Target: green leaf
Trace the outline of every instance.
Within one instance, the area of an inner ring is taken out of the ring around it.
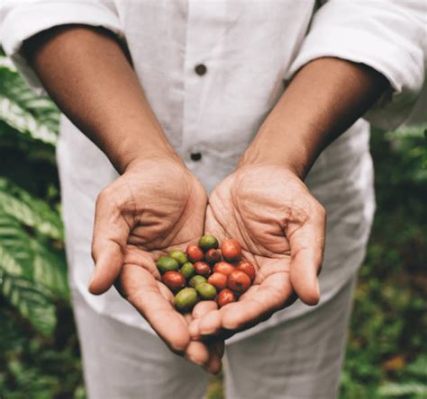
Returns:
[[[383,397],[403,397],[409,395],[427,395],[427,385],[418,383],[386,383],[379,388],[379,395]]]
[[[12,62],[5,57],[0,57],[0,95],[7,98],[23,110],[28,112],[40,123],[48,127],[55,135],[58,133],[59,119],[59,111],[55,104],[46,96],[41,96],[31,89],[17,71]]]
[[[50,127],[41,123],[29,112],[8,98],[0,95],[0,119],[22,134],[51,145],[55,145],[57,141],[57,134],[49,128]]]
[[[63,252],[59,253],[53,251],[41,244],[36,240],[32,240],[31,244],[34,252],[33,267],[33,281],[49,289],[56,296],[64,300],[69,300],[69,292],[67,280],[67,269],[65,259]]]
[[[47,336],[51,335],[56,325],[55,306],[51,301],[48,296],[44,295],[42,287],[38,286],[35,282],[25,279],[11,276],[0,271],[0,293],[13,305],[17,308],[22,317],[30,321],[33,327],[42,334]]]
[[[32,266],[33,256],[28,235],[23,230],[19,223],[11,217],[0,213],[0,270],[2,270],[10,275],[29,279],[32,278],[33,272]]]
[[[60,215],[56,211],[51,209],[45,202],[34,197],[25,191],[5,179],[0,178],[0,211],[12,217],[24,225],[34,228],[37,232],[50,238],[57,240],[63,240],[63,227]]]
[[[47,243],[42,243],[27,233],[18,222],[11,217],[0,213],[0,271],[2,270],[11,276],[27,279],[44,288],[44,292],[49,292],[49,295],[65,300],[69,300],[69,293],[67,281],[67,271],[64,253],[53,250]]]

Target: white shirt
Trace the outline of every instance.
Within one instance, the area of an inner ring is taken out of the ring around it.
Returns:
[[[233,170],[239,157],[255,135],[258,128],[285,88],[292,75],[307,62],[323,56],[332,56],[366,64],[382,73],[390,82],[393,90],[370,115],[384,127],[395,126],[408,116],[423,85],[427,26],[427,0],[329,0],[322,6],[313,0],[115,0],[71,0],[65,1],[39,0],[3,1],[0,10],[0,37],[5,50],[35,88],[40,83],[19,52],[23,40],[43,30],[57,25],[75,23],[106,27],[127,41],[136,71],[148,98],[170,141],[208,191]],[[368,123],[361,119],[319,156],[306,181],[312,192],[326,208],[328,213],[327,244],[321,282],[322,301],[327,301],[353,276],[363,259],[374,211],[373,172],[369,149]],[[90,249],[95,200],[100,190],[116,178],[117,174],[105,155],[63,116],[57,153],[60,172],[70,283],[96,311],[144,329],[151,329],[138,313],[112,289],[100,297],[91,296],[86,289],[93,266]],[[311,310],[307,306],[297,303],[247,332],[239,334],[234,340]],[[207,67],[204,75],[196,72],[198,64]],[[201,160],[191,160],[191,154],[201,153]]]

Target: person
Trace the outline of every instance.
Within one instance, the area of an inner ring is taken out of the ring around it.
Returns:
[[[334,0],[192,1],[36,0],[22,1],[3,1],[0,7],[0,37],[5,50],[35,89],[45,88],[63,112],[57,151],[61,183],[70,284],[83,357],[85,380],[89,398],[200,398],[206,388],[207,372],[219,373],[225,338],[225,389],[227,398],[303,398],[330,399],[336,397],[357,270],[363,259],[374,211],[373,170],[369,150],[369,119],[385,127],[397,126],[410,114],[423,84],[426,34],[426,1]],[[238,239],[257,268],[257,283],[244,300],[218,310],[213,302],[204,302],[184,317],[174,310],[167,289],[159,282],[153,259],[171,248],[183,248],[205,232]],[[90,244],[96,268],[92,274]]]

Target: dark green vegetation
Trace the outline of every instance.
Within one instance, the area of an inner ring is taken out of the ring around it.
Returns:
[[[69,303],[61,221],[59,215],[59,191],[54,155],[58,118],[57,109],[45,98],[37,97],[31,93],[5,58],[0,56],[0,396],[9,399],[26,397],[39,399],[84,397],[77,340]],[[377,131],[371,141],[375,161],[378,210],[367,258],[361,272],[342,383],[341,399],[380,398],[427,399],[427,270],[427,225],[427,143],[424,127],[385,134]],[[210,386],[208,395],[209,399],[222,398],[220,379],[215,379]]]

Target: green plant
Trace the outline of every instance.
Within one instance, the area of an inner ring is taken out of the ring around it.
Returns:
[[[342,378],[342,399],[370,398],[388,398],[415,399],[426,398],[427,384],[426,364],[427,342],[425,338],[427,327],[427,272],[425,268],[427,256],[427,210],[425,206],[427,195],[427,148],[426,125],[415,128],[403,128],[395,132],[372,132],[371,146],[375,163],[375,175],[377,199],[377,211],[366,260],[360,272],[345,366]]]
[[[59,191],[55,160],[55,146],[57,139],[59,112],[48,98],[39,96],[30,90],[8,59],[0,52],[0,160],[0,246],[0,396],[10,398],[48,398],[63,394],[67,397],[84,397],[82,386],[78,348],[69,301],[69,290],[67,285],[62,223],[60,218]]]

